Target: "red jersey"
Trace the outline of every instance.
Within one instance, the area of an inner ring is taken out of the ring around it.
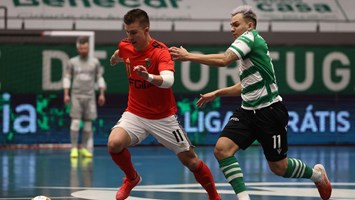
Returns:
[[[136,51],[130,41],[127,38],[120,41],[118,45],[119,55],[124,61],[129,82],[128,105],[126,110],[141,117],[149,119],[161,119],[172,115],[177,112],[177,108],[174,95],[173,94],[172,88],[160,88],[143,79],[134,72],[133,68],[138,65],[142,65],[146,67],[149,74],[159,75],[161,71],[166,70],[174,71],[174,63],[166,45],[153,39],[143,51]]]

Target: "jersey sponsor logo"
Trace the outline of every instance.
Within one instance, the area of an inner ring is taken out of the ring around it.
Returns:
[[[134,88],[139,89],[147,89],[152,87],[153,85],[150,83],[144,80],[140,80],[131,78],[129,78],[129,84],[133,86]]]

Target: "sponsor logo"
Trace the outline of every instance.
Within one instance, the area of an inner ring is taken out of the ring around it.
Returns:
[[[129,83],[131,86],[132,84],[134,88],[139,89],[145,89],[149,88],[153,86],[152,84],[144,80],[139,80],[131,78],[129,78]]]

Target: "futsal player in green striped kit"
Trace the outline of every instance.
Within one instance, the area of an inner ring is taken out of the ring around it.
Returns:
[[[299,159],[287,157],[288,146],[287,139],[287,126],[289,117],[287,109],[282,102],[282,99],[279,93],[273,66],[266,41],[262,38],[256,30],[257,18],[255,13],[249,5],[243,5],[234,9],[231,14],[231,32],[235,40],[225,52],[220,54],[197,54],[191,53],[182,47],[171,47],[169,50],[174,60],[198,62],[199,63],[212,66],[224,67],[240,59],[239,74],[241,81],[232,86],[220,89],[201,95],[196,105],[200,107],[218,97],[227,96],[241,96],[242,100],[241,107],[235,111],[227,124],[222,131],[214,149],[214,154],[225,177],[233,188],[239,200],[250,200],[243,178],[243,174],[238,161],[234,155],[241,149],[245,150],[256,140],[260,143],[262,147],[270,168],[272,172],[279,176],[287,178],[304,178],[312,180],[317,187],[320,195],[323,200],[330,199],[332,188],[323,165],[317,164],[312,168]]]

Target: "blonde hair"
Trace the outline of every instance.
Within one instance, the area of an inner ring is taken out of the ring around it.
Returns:
[[[241,5],[243,6],[239,6],[232,10],[231,15],[232,16],[234,16],[240,13],[243,14],[243,18],[249,20],[251,20],[254,24],[254,25],[256,29],[257,21],[257,17],[251,6],[247,5]]]

